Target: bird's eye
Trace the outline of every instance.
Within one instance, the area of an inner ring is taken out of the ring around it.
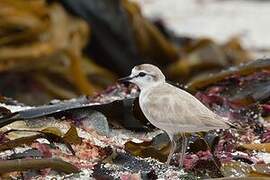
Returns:
[[[144,77],[146,74],[147,73],[141,72],[138,74],[140,77]]]

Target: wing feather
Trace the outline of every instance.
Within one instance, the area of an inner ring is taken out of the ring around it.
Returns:
[[[221,129],[229,127],[221,118],[206,107],[200,101],[190,94],[184,91],[169,84],[164,84],[149,90],[147,92],[143,92],[140,96],[140,105],[145,115],[151,123],[157,127],[166,131],[173,132],[188,132],[207,131],[213,129]]]

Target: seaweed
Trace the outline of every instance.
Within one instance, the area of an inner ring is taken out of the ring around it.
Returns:
[[[37,170],[48,168],[50,168],[59,172],[63,172],[67,174],[74,173],[78,173],[79,171],[79,169],[71,164],[59,159],[51,158],[44,158],[42,159],[25,159],[9,160],[1,161],[0,166],[0,174],[12,172],[17,171]]]

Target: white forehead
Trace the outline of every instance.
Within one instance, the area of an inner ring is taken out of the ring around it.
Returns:
[[[154,85],[165,82],[165,77],[159,69],[155,66],[148,64],[145,64],[134,67],[133,69],[132,69],[130,77],[134,77],[129,81],[137,85],[141,90]],[[146,74],[147,75],[141,76],[137,76],[142,72]]]
[[[133,68],[131,73],[134,74],[138,74],[140,72],[145,72],[146,74],[146,71],[142,69],[139,69],[135,67]]]
[[[162,77],[164,76],[160,69],[157,67],[153,65],[149,64],[144,64],[136,66],[135,66],[132,70],[131,74],[134,75],[136,75],[140,73],[141,72],[143,72],[147,74],[150,74],[157,77]]]

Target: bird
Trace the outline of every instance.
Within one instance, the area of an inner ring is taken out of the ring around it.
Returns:
[[[219,129],[227,129],[231,127],[230,123],[220,116],[216,114],[209,109],[195,97],[191,94],[166,82],[165,76],[159,68],[151,64],[142,64],[134,67],[129,76],[119,79],[120,82],[129,82],[138,86],[140,90],[139,99],[139,104],[143,113],[150,123],[156,127],[166,132],[169,137],[171,145],[170,151],[166,163],[169,165],[174,153],[177,148],[177,142],[179,135],[182,137],[181,150],[179,161],[179,166],[183,166],[184,155],[187,147],[187,139],[184,133],[193,133]]]

